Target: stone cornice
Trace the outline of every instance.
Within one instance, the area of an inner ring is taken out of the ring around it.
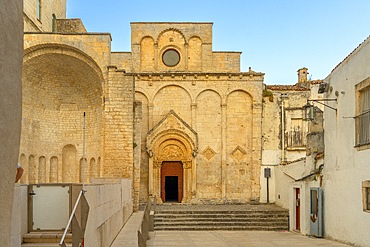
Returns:
[[[71,35],[69,36],[78,35],[85,35],[92,36],[96,35],[109,36],[111,41],[112,41],[112,38],[110,33],[93,33],[89,32],[85,33],[71,33],[53,32],[24,32],[24,35],[29,35],[27,34],[33,35],[31,34],[44,35]]]
[[[250,72],[236,72],[238,73],[232,72],[220,72],[222,73],[214,72],[208,72],[210,73],[204,72],[149,72],[129,73],[125,73],[125,75],[130,76],[134,76],[138,80],[150,81],[163,80],[200,80],[246,80],[263,81],[264,73],[261,73],[252,71]]]

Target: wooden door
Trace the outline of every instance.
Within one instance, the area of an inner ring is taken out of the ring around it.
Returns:
[[[182,201],[183,193],[183,170],[182,163],[179,161],[164,161],[162,165],[161,172],[161,198],[163,202],[165,202],[169,200],[176,199],[178,203]],[[177,195],[177,198],[172,198],[173,195]],[[172,182],[177,181],[177,186]],[[166,180],[167,182],[167,187],[166,184]]]

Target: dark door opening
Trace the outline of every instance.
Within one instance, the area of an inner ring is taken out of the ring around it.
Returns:
[[[297,188],[295,190],[295,197],[296,201],[295,210],[296,215],[294,216],[296,216],[295,221],[295,226],[296,230],[300,230],[300,190],[301,189]]]
[[[178,200],[178,176],[166,176],[165,179],[165,197],[166,202],[170,201],[174,201],[177,202]]]
[[[173,202],[177,202],[181,203],[183,196],[183,170],[182,163],[178,161],[164,161],[162,165],[161,172],[161,196],[162,202],[172,201]]]

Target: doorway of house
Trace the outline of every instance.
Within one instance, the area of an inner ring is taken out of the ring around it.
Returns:
[[[295,191],[295,230],[299,231],[300,229],[300,188],[296,188]]]
[[[181,202],[183,195],[183,169],[181,161],[166,161],[162,163],[161,174],[161,198],[163,202]]]

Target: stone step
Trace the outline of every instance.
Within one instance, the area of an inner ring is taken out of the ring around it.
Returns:
[[[191,210],[191,205],[188,210],[175,210],[171,209],[156,211],[154,217],[154,229],[157,230],[244,230],[279,231],[288,229],[288,217],[289,215],[288,210],[281,209],[273,210],[259,210],[255,208],[252,210],[227,210],[232,206],[225,206],[226,210],[222,210],[222,206],[205,206],[212,210],[203,210],[197,206],[197,210]]]
[[[58,232],[60,231],[54,232],[33,232],[27,233],[23,235],[23,243],[43,243],[48,244],[55,243],[59,243],[63,234],[63,232]],[[66,235],[65,242],[67,243],[71,243],[72,241],[72,235],[73,234],[69,233]]]
[[[167,226],[155,227],[156,232],[157,231],[162,231],[164,230],[169,231],[173,230],[174,231],[216,231],[214,230],[221,231],[284,231],[288,229],[286,227],[278,226],[218,226],[212,225],[214,226],[184,226],[180,227],[176,226]]]
[[[155,217],[155,222],[234,222],[238,223],[259,222],[286,222],[287,219],[282,217],[276,218],[225,218],[227,217],[219,218],[214,218],[210,217],[206,218],[196,217],[198,218],[184,217],[175,217],[169,218],[165,217],[163,218],[159,218]]]
[[[159,219],[160,218],[190,218],[188,217],[195,218],[229,218],[238,219],[253,218],[268,219],[281,218],[285,218],[289,216],[286,214],[266,215],[256,215],[252,214],[248,215],[244,215],[238,214],[240,215],[232,214],[171,214],[155,213],[154,217]]]
[[[284,229],[288,228],[287,227],[287,223],[283,222],[282,223],[276,224],[267,223],[263,224],[259,223],[243,224],[235,224],[231,223],[227,224],[224,223],[220,224],[209,223],[189,224],[176,224],[178,223],[170,224],[156,224],[154,228],[155,230],[160,228],[167,227],[185,228],[188,227],[200,228],[207,227],[216,227],[226,229],[224,228],[234,227],[238,227],[242,228],[249,227],[259,228],[270,227],[276,227]]]
[[[225,214],[244,215],[274,215],[278,214],[287,215],[290,213],[286,210],[282,210],[276,211],[278,210],[272,211],[267,211],[263,210],[259,211],[213,211],[215,210],[209,211],[202,211],[198,210],[194,211],[189,210],[164,210],[160,211],[156,211],[156,214],[206,214],[204,215],[211,214],[221,215]]]
[[[23,247],[59,247],[59,243],[24,243],[20,246]],[[72,243],[67,243],[66,246],[68,247],[72,247]]]

